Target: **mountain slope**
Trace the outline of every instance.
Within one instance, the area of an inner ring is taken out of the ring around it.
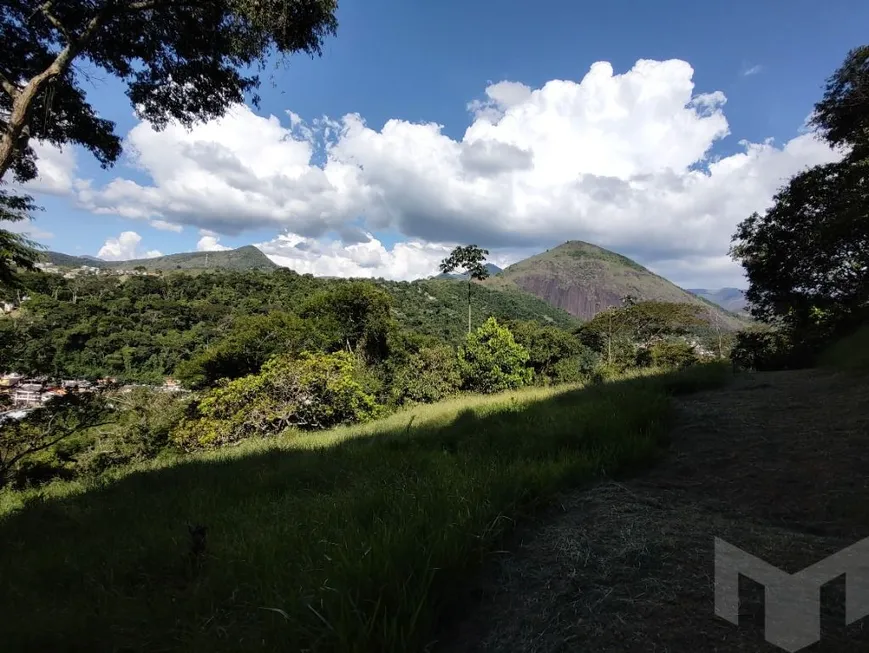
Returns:
[[[147,270],[162,270],[166,272],[176,270],[211,270],[216,269],[242,271],[247,270],[257,270],[270,271],[279,267],[257,248],[253,246],[245,246],[232,250],[209,252],[194,252],[174,254],[153,258],[122,261],[105,261],[89,257],[77,257],[55,252],[44,252],[41,257],[46,261],[61,267],[76,267],[84,265],[106,269],[132,269],[136,267],[143,267]]]
[[[442,273],[433,278],[440,279],[451,279],[466,280],[468,277],[468,272],[462,273],[448,273],[450,274]],[[490,276],[494,276],[502,272],[502,268],[492,263],[486,263],[484,266]]]
[[[395,318],[404,326],[452,341],[460,341],[467,332],[467,283],[459,280],[434,278],[409,282],[381,281],[375,282],[393,297]],[[472,323],[475,328],[491,316],[501,319],[532,320],[569,329],[576,328],[580,324],[573,316],[539,298],[516,287],[492,288],[475,282],[472,291]]]
[[[623,296],[630,295],[639,300],[652,300],[698,304],[711,311],[727,328],[735,329],[742,325],[740,318],[703,299],[688,292],[650,271],[627,257],[582,241],[569,241],[557,247],[509,266],[497,276],[483,282],[493,288],[505,288],[514,287],[531,293],[583,320],[591,319],[596,313],[611,306],[621,306]]]
[[[747,312],[747,300],[746,302],[744,291],[737,288],[721,288],[716,290],[708,289],[688,289],[689,292],[718,305],[727,310],[736,313],[743,312]]]
[[[77,256],[51,251],[42,251],[39,256],[41,261],[52,264],[59,267],[73,267],[88,266],[102,268],[109,268],[109,263],[100,259],[94,258],[87,256]]]

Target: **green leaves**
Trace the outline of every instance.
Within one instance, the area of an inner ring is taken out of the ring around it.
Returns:
[[[506,327],[500,326],[495,318],[489,318],[482,326],[468,335],[466,342],[458,351],[459,366],[465,388],[476,392],[491,393],[524,386],[532,381],[533,370],[527,366],[529,355],[527,350],[515,342],[513,335]]]
[[[111,410],[102,396],[98,394],[86,394],[70,393],[64,396],[51,399],[46,405],[37,407],[31,414],[20,420],[8,420],[0,423],[0,488],[4,485],[18,465],[26,462],[28,458],[57,444],[74,434],[105,422]]]
[[[172,438],[181,448],[190,449],[205,446],[218,446],[249,438],[275,435],[291,427],[307,430],[316,430],[370,419],[379,413],[374,397],[364,392],[354,375],[354,358],[345,351],[329,354],[304,353],[298,358],[279,356],[268,362],[259,373],[228,382],[206,394],[196,408],[194,416],[183,421],[172,433]]]
[[[862,46],[851,51],[840,68],[829,78],[824,96],[816,105],[812,122],[831,145],[842,146],[848,150],[842,161],[808,169],[793,177],[776,195],[772,206],[762,214],[751,214],[739,225],[733,239],[731,254],[745,269],[750,285],[746,295],[755,317],[786,328],[795,345],[823,342],[839,330],[847,329],[865,319],[869,306],[869,168],[869,46]],[[740,349],[755,351],[754,341],[740,344]]]
[[[399,405],[409,402],[434,403],[441,400],[457,392],[461,385],[462,379],[455,350],[449,345],[434,345],[436,346],[423,347],[417,352],[410,355],[405,363],[398,369],[392,381],[392,400]]]
[[[460,268],[469,275],[469,280],[484,280],[490,275],[484,265],[489,252],[474,245],[456,247],[447,258],[442,261],[439,267],[440,271],[445,274],[451,273]]]
[[[35,249],[38,245],[23,235],[0,228],[0,291],[5,287],[19,286],[20,280],[16,273],[16,268],[28,270],[33,270],[39,253]],[[30,196],[13,194],[0,187],[0,225],[4,222],[20,222],[30,219],[30,214],[37,209]]]
[[[862,156],[866,156],[869,145],[869,46],[864,45],[851,50],[842,65],[828,80],[823,98],[815,106],[815,111],[811,120],[813,125],[818,129],[832,145],[849,145],[855,148]]]
[[[243,101],[258,87],[260,77],[245,71],[264,66],[271,52],[287,55],[300,52],[318,56],[326,39],[337,32],[337,0],[167,0],[64,2],[42,2],[38,0],[7,0],[0,15],[0,113],[10,116],[1,133],[5,145],[14,141],[15,148],[0,148],[0,178],[11,164],[19,181],[35,177],[35,154],[30,146],[17,144],[26,126],[30,137],[58,144],[73,142],[90,150],[104,166],[114,163],[122,148],[112,122],[99,118],[86,100],[82,85],[86,77],[74,63],[77,58],[123,80],[127,87],[127,95],[140,117],[161,129],[172,119],[186,125],[222,115],[230,105]]]

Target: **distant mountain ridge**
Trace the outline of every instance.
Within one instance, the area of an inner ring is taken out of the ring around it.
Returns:
[[[270,271],[280,267],[254,246],[249,245],[235,249],[222,251],[181,253],[151,258],[120,261],[108,261],[88,256],[75,256],[49,251],[40,253],[43,261],[62,267],[72,267],[89,266],[104,269],[131,269],[142,267],[149,271],[161,270],[165,272],[176,270],[231,270],[238,271],[253,270]]]
[[[627,257],[583,241],[569,241],[561,245],[516,263],[482,283],[494,288],[520,288],[583,320],[591,319],[597,313],[609,307],[622,305],[623,298],[629,295],[641,301],[651,300],[694,304],[705,307],[727,330],[739,329],[745,323],[741,317],[704,298],[686,291]]]
[[[555,308],[581,320],[591,319],[596,313],[611,306],[619,306],[627,294],[637,299],[692,303],[712,311],[727,329],[738,329],[746,323],[744,292],[735,288],[684,290],[627,257],[583,241],[569,241],[564,244],[518,262],[503,269],[491,263],[485,265],[491,276],[481,283],[491,290],[517,292],[535,297]],[[42,260],[64,268],[87,266],[105,269],[132,269],[140,267],[148,271],[182,271],[227,270],[242,271],[251,270],[272,271],[280,267],[254,246],[250,245],[231,250],[181,253],[153,258],[118,261],[107,261],[89,256],[76,256],[48,251],[40,253]],[[451,281],[467,279],[467,273],[438,274],[429,280]]]
[[[455,279],[466,280],[468,277],[468,272],[462,273],[442,273],[435,276],[436,279]],[[484,266],[491,277],[503,271],[503,269],[496,265],[491,263],[486,263]]]
[[[745,296],[745,292],[742,289],[726,287],[715,290],[707,289],[687,289],[689,292],[714,303],[725,309],[736,313],[743,312],[747,312],[748,306]]]

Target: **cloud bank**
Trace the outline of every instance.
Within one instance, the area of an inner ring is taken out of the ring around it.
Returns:
[[[805,167],[834,160],[840,156],[811,134],[803,133],[784,143],[741,141],[736,152],[719,158],[711,154],[716,144],[730,135],[723,92],[696,93],[692,67],[682,60],[639,61],[628,71],[617,75],[608,62],[594,63],[580,81],[553,80],[536,89],[511,80],[489,85],[482,97],[468,104],[470,125],[459,140],[448,136],[441,125],[393,119],[377,130],[357,114],[306,122],[289,110],[284,116],[258,116],[245,106],[235,107],[222,118],[187,130],[171,125],[160,133],[144,122],[131,129],[126,144],[133,164],[150,180],[145,184],[120,176],[104,186],[76,183],[77,200],[92,211],[148,221],[164,228],[190,226],[210,232],[199,241],[199,249],[219,248],[218,235],[235,236],[251,230],[271,229],[284,234],[259,246],[279,263],[318,274],[349,275],[363,272],[399,279],[433,273],[437,258],[450,244],[475,242],[507,260],[512,252],[538,250],[569,239],[582,239],[629,255],[676,281],[707,286],[737,283],[742,275],[726,255],[735,225],[753,211],[763,210],[782,181]],[[398,234],[398,243],[387,247],[371,234]]]

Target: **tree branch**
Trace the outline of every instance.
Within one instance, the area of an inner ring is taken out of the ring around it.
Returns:
[[[3,89],[13,100],[17,97],[20,92],[17,86],[10,81],[1,71],[0,74],[0,85]]]
[[[53,4],[53,0],[48,0],[38,7],[38,9],[55,28],[62,33],[68,42],[72,41],[71,35],[67,29],[55,15],[50,11]]]
[[[51,440],[28,448],[4,462],[0,471],[5,474],[13,465],[26,456],[42,451],[58,443],[76,433],[82,427],[77,427],[68,430],[57,436]],[[111,421],[105,421],[83,427],[86,428],[97,428],[111,423]]]

